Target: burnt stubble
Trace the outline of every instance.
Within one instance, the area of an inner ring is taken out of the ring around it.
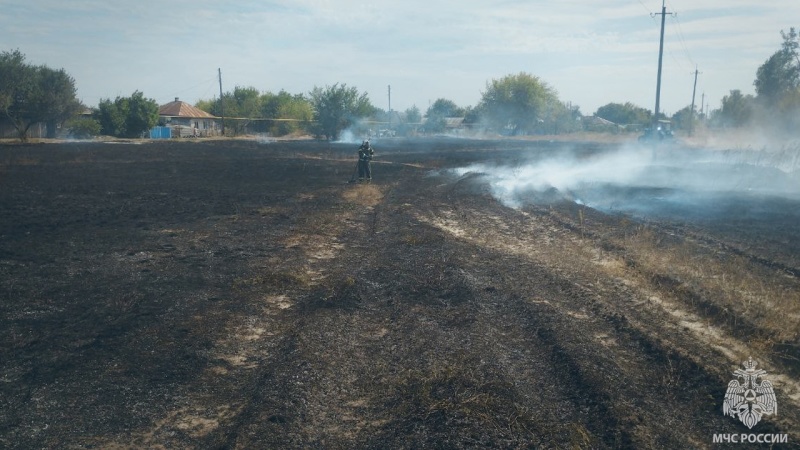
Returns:
[[[769,223],[733,210],[730,220],[655,219],[576,204],[568,193],[540,192],[516,209],[496,201],[482,174],[455,175],[447,170],[487,161],[506,162],[569,151],[581,156],[607,151],[609,145],[511,141],[394,139],[374,142],[373,184],[349,184],[358,146],[307,141],[258,143],[254,141],[35,144],[0,147],[0,448],[710,448],[713,434],[748,432],[737,420],[721,416],[723,396],[732,372],[751,354],[773,378],[781,415],[763,418],[753,432],[790,433],[789,442],[798,443],[798,312],[790,306],[798,292],[797,259],[789,243],[797,226],[772,213]]]

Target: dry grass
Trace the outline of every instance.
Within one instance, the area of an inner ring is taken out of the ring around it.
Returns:
[[[760,266],[743,256],[711,251],[689,240],[667,241],[662,235],[648,228],[644,228],[628,237],[624,245],[629,255],[644,272],[663,275],[678,282],[674,289],[697,293],[705,300],[712,303],[735,319],[750,323],[764,332],[764,339],[779,342],[788,342],[800,338],[800,281],[786,274]]]
[[[356,184],[345,191],[342,196],[346,201],[367,207],[376,206],[383,198],[383,193],[380,188],[372,184]]]

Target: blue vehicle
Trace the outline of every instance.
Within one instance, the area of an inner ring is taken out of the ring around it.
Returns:
[[[674,140],[674,134],[671,128],[671,121],[662,119],[657,122],[655,129],[653,127],[649,127],[644,130],[644,134],[637,139],[641,142],[646,141],[657,141]]]

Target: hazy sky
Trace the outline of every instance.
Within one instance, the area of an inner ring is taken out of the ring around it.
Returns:
[[[476,106],[488,81],[524,71],[537,76],[557,90],[561,100],[574,103],[588,116],[608,102],[631,102],[650,110],[654,109],[660,23],[661,0],[427,0],[239,0],[235,1],[183,0],[161,1],[147,0],[0,0],[0,51],[20,49],[29,63],[64,69],[77,80],[78,96],[89,106],[96,106],[100,99],[128,96],[138,89],[161,105],[178,97],[190,103],[218,96],[217,69],[222,68],[223,89],[229,91],[237,85],[275,92],[308,93],[313,87],[344,83],[367,92],[374,105],[388,110],[387,85],[391,85],[392,109],[403,110],[416,104],[423,112],[436,98],[447,98],[462,106]],[[734,88],[752,94],[756,70],[782,43],[780,31],[800,26],[800,0],[669,0],[666,11],[678,13],[666,19],[661,108],[669,115],[691,103],[694,66],[699,69],[696,105],[704,92],[711,109],[719,108],[721,98]]]

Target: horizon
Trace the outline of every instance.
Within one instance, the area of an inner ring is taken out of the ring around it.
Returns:
[[[128,96],[138,90],[161,105],[178,98],[191,104],[219,97],[218,68],[222,73],[223,92],[232,92],[236,86],[257,88],[260,92],[307,94],[311,89],[341,83],[367,93],[374,106],[389,111],[388,86],[391,86],[391,110],[402,112],[415,105],[424,113],[433,101],[444,97],[462,107],[477,106],[487,82],[524,71],[554,87],[562,101],[578,106],[583,115],[592,115],[601,105],[629,102],[649,110],[654,110],[660,26],[660,0],[614,0],[600,6],[586,0],[573,0],[556,4],[510,0],[498,6],[475,1],[426,3],[414,1],[397,4],[383,0],[361,6],[349,1],[242,1],[235,8],[204,0],[191,2],[179,0],[164,9],[151,0],[121,5],[92,0],[65,3],[48,0],[10,0],[0,15],[0,48],[4,51],[20,49],[28,63],[66,70],[75,80],[79,99],[87,106],[96,106],[101,99]],[[722,98],[734,89],[753,95],[756,69],[781,47],[781,33],[794,25],[785,18],[800,17],[800,3],[781,0],[765,5],[743,0],[709,1],[701,6],[682,0],[666,1],[666,22],[660,111],[669,116],[691,104],[695,70],[699,70],[695,103],[697,108],[718,109]]]

